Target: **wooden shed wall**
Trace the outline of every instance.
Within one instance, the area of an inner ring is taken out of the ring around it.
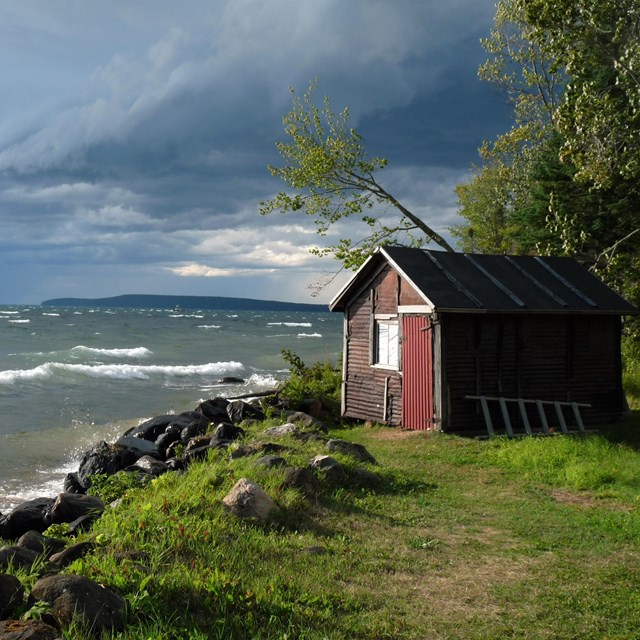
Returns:
[[[484,422],[477,402],[466,400],[465,395],[480,395],[592,403],[593,408],[581,411],[585,424],[615,419],[623,410],[620,358],[620,317],[605,315],[552,315],[532,314],[512,315],[490,314],[442,314],[443,348],[442,356],[446,364],[444,384],[447,412],[444,429],[456,431],[484,429]],[[514,404],[512,418],[515,425],[520,421]],[[531,423],[537,425],[534,415]]]
[[[385,390],[386,392],[387,423],[399,426],[401,419],[401,377],[397,371],[375,367],[370,365],[371,347],[371,323],[372,314],[397,314],[399,304],[417,304],[406,300],[415,300],[416,294],[388,264],[372,281],[365,286],[348,306],[346,310],[345,342],[344,415],[359,419],[385,422]]]

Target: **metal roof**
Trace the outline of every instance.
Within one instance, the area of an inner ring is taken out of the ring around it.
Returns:
[[[343,311],[350,299],[372,278],[386,261],[411,284],[429,306],[435,311],[466,312],[518,312],[635,314],[639,311],[572,258],[562,257],[517,256],[470,254],[387,246],[381,247],[367,260],[329,304],[331,311]]]

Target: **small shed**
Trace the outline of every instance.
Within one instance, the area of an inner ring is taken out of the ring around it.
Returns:
[[[400,247],[380,247],[361,267],[329,304],[331,311],[344,313],[342,414],[346,416],[418,430],[495,433],[499,427],[509,433],[572,429],[620,418],[626,406],[623,390],[620,345],[622,316],[637,313],[636,309],[572,258],[558,257],[465,254]]]

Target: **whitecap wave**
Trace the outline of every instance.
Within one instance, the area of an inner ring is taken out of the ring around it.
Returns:
[[[10,323],[19,324],[30,323],[30,319],[9,319],[8,322]]]
[[[150,356],[153,352],[145,347],[123,348],[114,348],[110,349],[102,348],[94,348],[81,345],[72,348],[70,351],[103,356],[117,357],[144,358]]]
[[[60,314],[58,313],[42,313],[43,316],[60,317]]]
[[[311,337],[316,338],[321,338],[323,334],[317,333],[298,333],[297,336],[299,338]]]
[[[312,327],[312,323],[308,322],[270,322],[266,324],[269,326],[276,326],[299,327],[306,327],[308,328]]]
[[[95,378],[103,378],[129,380],[146,380],[153,376],[176,377],[185,377],[203,375],[212,375],[217,376],[227,373],[238,371],[244,368],[243,363],[232,361],[201,364],[197,365],[152,365],[110,364],[90,365],[49,362],[28,370],[8,370],[0,372],[0,384],[10,385],[15,383],[51,379],[65,374],[80,375]]]
[[[221,328],[221,325],[198,325],[198,328],[205,329],[217,329]]]

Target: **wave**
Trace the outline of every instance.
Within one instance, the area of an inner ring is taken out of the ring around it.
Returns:
[[[276,326],[299,327],[305,327],[310,328],[313,324],[309,322],[270,322],[266,324],[269,326]]]
[[[95,365],[73,364],[50,362],[43,364],[31,369],[21,370],[8,370],[0,372],[0,384],[11,385],[19,382],[45,380],[55,378],[65,374],[72,374],[95,378],[103,378],[127,380],[146,380],[153,376],[178,377],[185,377],[203,375],[209,375],[218,376],[225,373],[239,371],[245,367],[242,363],[233,361],[209,363],[198,365],[154,365],[108,364]]]
[[[8,322],[17,324],[30,323],[30,319],[9,319]]]
[[[205,329],[217,329],[221,328],[221,325],[198,325],[198,328]]]
[[[114,349],[96,348],[88,347],[83,345],[79,345],[69,350],[72,352],[77,352],[89,354],[93,354],[103,356],[119,357],[142,358],[150,356],[153,352],[145,347],[125,348],[112,348]]]
[[[58,313],[42,313],[43,316],[60,317],[60,314]]]
[[[0,310],[0,314],[5,315],[19,315],[20,313],[20,311],[7,310],[2,310],[1,312]]]
[[[296,335],[299,338],[310,337],[317,338],[321,338],[323,334],[317,333],[300,333]]]

